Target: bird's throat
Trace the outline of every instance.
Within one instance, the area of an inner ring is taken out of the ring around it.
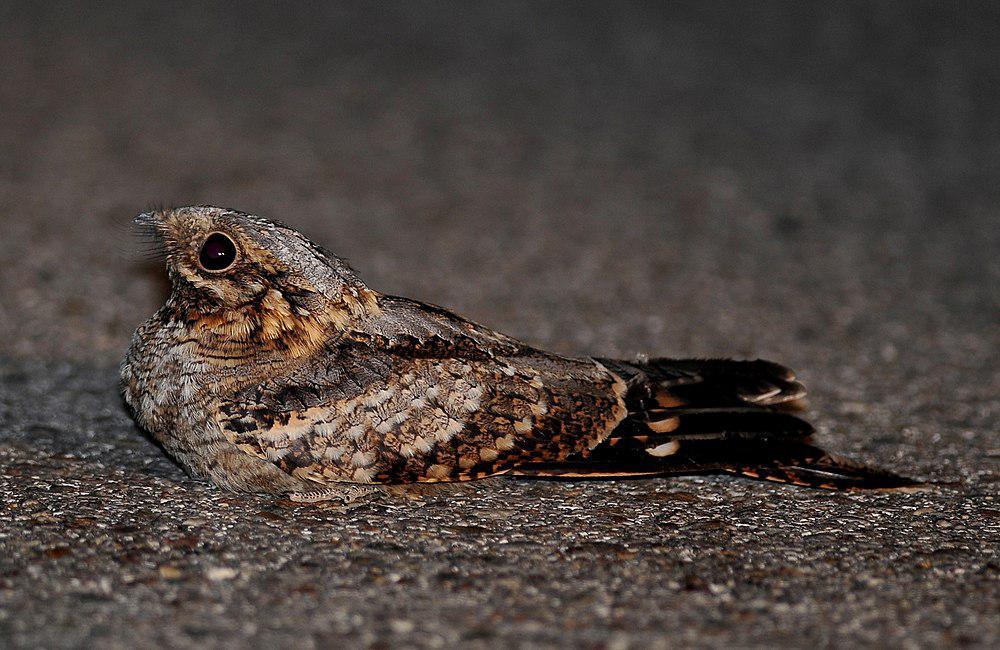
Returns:
[[[368,289],[363,292],[346,292],[336,301],[327,300],[306,309],[277,290],[271,288],[260,299],[239,307],[215,311],[190,310],[186,317],[193,337],[206,358],[225,363],[227,359],[242,360],[278,353],[287,358],[300,358],[313,353],[351,326],[356,320],[378,312],[378,295]]]

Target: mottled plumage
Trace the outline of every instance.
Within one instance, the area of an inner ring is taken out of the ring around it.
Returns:
[[[805,394],[788,369],[766,361],[666,360],[631,361],[563,357],[538,350],[433,306],[371,291],[344,262],[289,228],[256,216],[202,205],[141,215],[136,222],[153,230],[164,245],[173,290],[165,306],[137,331],[121,371],[125,397],[140,423],[189,471],[230,489],[287,494],[300,500],[355,499],[379,485],[463,481],[501,474],[553,477],[645,476],[721,472],[820,487],[894,487],[909,481],[840,459],[808,444],[811,426],[785,411]]]

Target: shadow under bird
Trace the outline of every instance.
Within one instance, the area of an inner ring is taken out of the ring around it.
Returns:
[[[137,330],[121,369],[124,395],[137,420],[186,470],[231,490],[283,494],[297,501],[353,501],[388,485],[466,481],[503,474],[528,477],[585,478],[638,477],[722,473],[819,488],[890,488],[914,485],[911,480],[839,457],[810,444],[812,426],[792,413],[806,392],[789,369],[767,361],[569,358],[542,351],[432,305],[380,293],[366,286],[343,261],[283,224],[232,210],[202,205],[140,214],[135,222],[155,234],[165,252],[172,291],[165,305]]]

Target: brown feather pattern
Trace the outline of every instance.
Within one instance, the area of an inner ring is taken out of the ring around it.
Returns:
[[[139,219],[162,236],[173,290],[165,306],[137,331],[121,372],[126,400],[139,420],[185,468],[230,489],[291,494],[306,501],[338,495],[346,501],[368,492],[355,486],[466,481],[501,474],[557,478],[638,477],[714,472],[820,487],[868,487],[906,484],[906,480],[846,461],[810,445],[811,426],[787,410],[799,405],[806,392],[787,368],[765,361],[691,360],[636,360],[568,358],[538,350],[438,307],[379,293],[367,287],[344,262],[282,224],[231,210],[202,206],[145,214]],[[239,253],[222,268],[201,268],[198,248],[221,232]]]

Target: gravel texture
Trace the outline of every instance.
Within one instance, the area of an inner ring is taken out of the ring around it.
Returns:
[[[995,33],[1000,11],[994,3],[907,3],[583,4],[410,2],[377,9],[363,4],[298,6],[16,4],[0,7],[0,593],[0,647],[311,647],[364,646],[789,647],[997,647],[1000,643],[1000,330],[1000,47]],[[142,256],[125,223],[150,203],[213,203],[280,218],[343,254],[375,288],[440,303],[532,343],[569,354],[770,357],[797,368],[812,391],[813,416],[827,447],[938,483],[913,493],[828,493],[718,478],[592,483],[490,481],[459,490],[429,491],[348,512],[226,493],[188,478],[133,426],[118,399],[115,368],[131,332],[165,297],[161,272]]]

